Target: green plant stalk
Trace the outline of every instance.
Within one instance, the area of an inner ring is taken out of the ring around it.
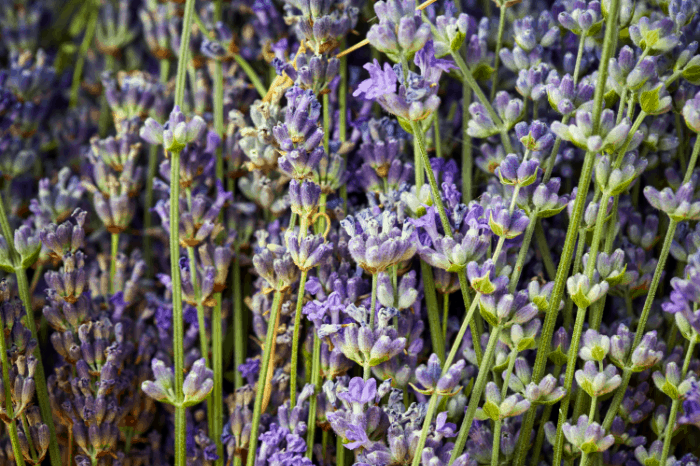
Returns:
[[[369,311],[370,316],[369,329],[374,330],[376,302],[377,298],[378,273],[372,274],[371,297],[371,303]],[[363,378],[365,381],[369,379],[371,372],[370,360],[366,359],[363,363]],[[315,365],[315,359],[314,362]]]
[[[253,466],[255,462],[255,453],[257,449],[259,424],[262,411],[263,396],[265,389],[266,382],[264,379],[268,372],[271,358],[271,354],[270,350],[273,344],[273,338],[275,338],[277,331],[275,324],[282,305],[282,292],[276,291],[274,295],[270,317],[268,323],[260,371],[261,376],[257,384],[252,421],[251,425],[249,451],[246,462],[246,466]]]
[[[571,389],[576,368],[576,361],[578,357],[578,352],[586,314],[586,308],[579,307],[575,321],[573,334],[571,340],[571,345],[567,353],[567,359],[564,386],[566,394],[561,401],[556,433],[556,438],[554,446],[554,455],[552,464],[560,464],[563,452],[563,426],[568,417],[568,410],[571,398]]]
[[[119,250],[119,233],[111,233],[111,246],[110,277],[110,281],[109,285],[111,294],[115,294],[115,281],[117,261],[117,257]]]
[[[425,182],[425,177],[424,173],[423,168],[424,163],[421,157],[420,150],[418,140],[414,129],[413,149],[414,147],[414,174],[415,180],[416,192],[419,192]],[[417,123],[416,126],[422,138],[423,136],[422,128],[420,123]]]
[[[440,323],[438,312],[438,305],[433,273],[431,266],[422,260],[420,262],[422,275],[424,286],[424,291],[426,302],[426,308],[433,351],[437,354],[442,364],[445,360],[445,335],[441,334]]]
[[[170,152],[170,178],[171,182],[170,191],[170,204],[169,219],[170,229],[169,242],[172,284],[173,318],[173,344],[176,399],[180,404],[183,400],[184,364],[184,332],[182,298],[180,271],[178,262],[180,253],[179,238],[179,197],[180,185],[179,181],[180,163],[180,151]],[[175,405],[175,466],[185,466],[186,460],[186,426],[185,407],[181,405]]]
[[[542,182],[546,183],[550,180],[553,170],[558,152],[562,142],[561,138],[557,136],[554,144],[550,152]],[[566,125],[570,119],[570,115],[565,115],[562,119],[562,124]]]
[[[189,247],[188,245],[187,250],[190,272],[190,279],[194,289],[196,304],[198,325],[199,329],[200,351],[202,356],[205,360],[206,367],[210,367],[209,362],[209,345],[205,319],[205,309],[201,302],[201,288],[196,273],[196,260],[194,247]]]
[[[18,432],[13,411],[10,378],[9,371],[10,363],[7,354],[7,347],[5,339],[5,327],[0,313],[0,343],[0,360],[2,364],[2,376],[4,381],[5,401],[5,405],[7,416],[10,417],[10,422],[5,424],[9,433],[12,449],[18,466],[24,466],[25,463],[19,441]],[[29,436],[29,430],[25,433]],[[60,466],[60,457],[58,463]]]
[[[575,66],[573,80],[574,78],[574,88],[578,83],[580,69],[585,42],[586,34],[581,34],[578,45],[577,56]]]
[[[456,352],[456,347],[460,345],[468,326],[471,326],[472,341],[478,365],[481,363],[483,357],[481,347],[481,337],[482,331],[476,320],[476,316],[474,314],[476,306],[482,294],[477,293],[472,301],[469,300],[469,284],[464,270],[457,273],[458,277],[460,288],[464,301],[465,307],[467,310],[464,320],[461,326],[454,344],[451,349],[450,353],[454,359]]]
[[[537,219],[537,212],[533,211],[529,217],[529,222],[524,235],[522,245],[518,254],[514,268],[510,278],[509,289],[509,293],[513,294],[515,290],[523,269],[526,257],[536,225],[538,224]]]
[[[343,442],[342,437],[338,436],[336,438],[336,466],[344,466],[345,460],[345,450]]]
[[[463,79],[475,94],[477,98],[487,111],[492,120],[501,130],[501,139],[505,149],[507,154],[514,152],[508,133],[503,127],[503,122],[494,109],[489,100],[485,95],[474,78],[470,70],[462,57],[457,52],[452,52],[452,57],[462,73]]]
[[[415,149],[418,151],[430,185],[433,199],[438,211],[442,226],[446,235],[450,237],[454,237],[437,184],[434,173],[430,164],[425,147],[424,137],[419,123],[415,121],[411,121],[411,126],[414,136]],[[457,274],[460,276],[460,286],[465,304],[465,306],[470,302],[468,294],[468,288],[462,285],[462,281],[466,282],[466,273],[462,271]],[[477,342],[480,335],[475,326],[473,326],[472,333]],[[497,252],[493,257],[497,257],[498,253],[502,247],[504,241],[499,241],[499,247],[497,247]],[[476,344],[474,349],[479,348],[479,344]],[[460,335],[464,334],[461,328]],[[463,323],[464,331],[467,330]],[[434,307],[435,311],[437,311],[437,307]],[[477,357],[479,351],[477,349]]]
[[[340,57],[340,68],[339,70],[340,80],[338,92],[339,118],[338,124],[339,130],[339,138],[341,143],[345,142],[347,138],[347,93],[348,89],[347,70],[347,55]],[[347,187],[344,183],[340,188],[340,196],[343,201],[343,206],[346,211],[347,207]],[[341,41],[341,49],[345,51],[346,45],[346,40],[344,37]]]
[[[308,271],[303,270],[301,274],[299,285],[293,331],[290,380],[290,409],[296,406],[297,377],[298,369],[299,344],[301,323],[302,306],[303,302]]]
[[[443,311],[442,328],[443,342],[446,338],[447,329],[447,325],[449,314],[449,307],[450,297],[449,299],[450,294],[446,292],[443,296]]]
[[[495,351],[502,327],[498,324],[493,330],[489,338],[484,358],[480,367],[474,387],[470,395],[470,399],[464,420],[463,421],[449,461],[448,466],[451,466],[457,458],[461,455],[467,440],[468,435],[472,425],[476,411],[480,402],[490,371],[490,367],[494,357]],[[414,466],[419,466],[414,462]]]
[[[0,230],[7,241],[10,257],[14,265],[19,294],[25,308],[28,326],[34,339],[38,341],[37,329],[33,311],[32,303],[26,271],[21,265],[20,258],[14,246],[14,238],[5,209],[3,201],[0,197]],[[34,352],[34,356],[37,360],[37,364],[34,377],[38,402],[43,422],[49,427],[50,441],[49,445],[50,461],[52,466],[61,466],[61,460],[50,401],[48,394],[44,369],[40,350],[38,346]],[[9,378],[3,372],[3,378],[6,387],[10,387]],[[3,368],[10,368],[7,364],[3,363]],[[11,398],[7,398],[11,403]]]
[[[673,400],[669,416],[664,435],[664,440],[661,460],[660,464],[665,465],[670,452],[671,440],[673,436],[673,430],[675,426],[676,417],[682,400],[680,399]],[[691,339],[689,343],[681,373],[681,380],[685,379],[693,355],[693,351],[697,342],[696,339]]]
[[[500,418],[495,421],[492,449],[491,466],[498,466],[499,464],[500,447],[501,435],[502,419]],[[517,350],[512,350],[501,390],[501,399],[505,398],[517,355]]]
[[[320,391],[321,383],[321,366],[320,362],[321,340],[315,333],[314,338],[312,373],[312,383],[314,386],[314,394],[310,397],[309,404],[309,409],[307,425],[307,445],[306,458],[312,459],[316,425],[317,395]]]
[[[175,151],[171,153],[170,166],[170,210],[169,214],[170,232],[169,244],[170,252],[173,310],[173,341],[175,384],[176,400],[180,403],[184,400],[183,391],[184,373],[184,354],[183,347],[184,333],[181,284],[179,265],[179,207],[180,175],[180,151]],[[188,66],[187,58],[189,50],[192,20],[195,4],[195,0],[186,0],[183,19],[175,89],[174,105],[182,107],[184,99],[186,71]],[[175,406],[175,466],[185,466],[186,460],[186,424],[185,407],[181,404]]]
[[[214,387],[211,400],[207,402],[207,406],[212,408],[213,426],[213,437],[217,446],[217,453],[220,459],[215,462],[220,466],[223,465],[223,447],[221,443],[221,436],[223,432],[223,343],[222,326],[223,322],[222,315],[222,293],[218,291],[215,295],[216,303],[212,312],[212,366]]]
[[[557,268],[554,263],[551,252],[548,246],[544,230],[542,226],[541,219],[537,219],[535,229],[535,237],[539,251],[540,251],[545,269],[550,279],[554,280],[557,272]]]
[[[578,232],[578,225],[580,224],[589,187],[596,153],[587,152],[585,158],[579,182],[578,193],[574,202],[573,212],[567,230],[564,248],[558,265],[548,311],[545,318],[540,340],[540,347],[537,352],[532,381],[538,384],[544,374],[550,345],[556,322],[560,304],[574,251],[576,237]],[[529,438],[534,422],[534,410],[530,410],[526,415],[523,422],[523,428],[520,439]],[[525,459],[525,454],[528,444],[525,440],[519,442],[515,466],[521,466]]]
[[[553,405],[546,405],[542,414],[541,418],[543,422],[540,423],[537,434],[533,450],[532,461],[535,466],[538,462],[545,435],[544,434],[544,430],[545,420],[549,419],[551,412],[553,408]],[[561,366],[556,366],[553,375],[558,381],[561,370]]]
[[[234,364],[236,368],[244,362],[245,354],[245,335],[243,323],[243,308],[241,284],[241,270],[238,250],[236,250],[233,262],[232,281],[233,303],[233,318],[232,322],[234,335]],[[236,370],[234,377],[234,387],[239,388],[243,386],[243,379],[240,371]]]
[[[429,429],[426,428],[426,424],[428,427],[432,421],[431,421],[435,414],[438,403],[439,396],[433,394],[430,398],[427,410],[423,428],[420,435],[418,443],[419,448],[417,448],[412,462],[412,466],[419,466],[421,462],[421,453],[426,442]]]
[[[331,120],[331,116],[330,93],[323,94],[323,127],[324,131],[323,144],[326,153],[329,153],[330,132]]]
[[[644,331],[657,289],[658,289],[678,223],[678,221],[671,218],[667,230],[664,242],[650,286],[645,301],[635,335],[630,354],[637,348],[643,336]],[[609,429],[616,414],[630,380],[631,376],[631,371],[626,368],[623,372],[623,379],[614,396],[603,424],[604,428]],[[691,179],[693,168],[697,161],[698,153],[700,153],[700,138],[697,138],[694,147],[692,155],[684,177],[683,184],[687,183]]]
[[[500,62],[500,51],[502,46],[507,7],[504,1],[500,8],[499,23],[497,37],[497,41],[496,45],[493,75],[492,85],[490,93],[490,101],[494,101],[495,96],[498,83],[498,73]]]
[[[151,209],[154,200],[153,181],[156,178],[159,146],[152,144],[149,148],[145,198],[144,221],[144,259],[148,265],[152,262],[152,239],[149,231],[152,224],[152,213]],[[166,59],[159,61],[160,69],[160,83],[165,84],[168,80],[170,65],[170,61]],[[147,276],[152,277],[153,268],[148,267]]]
[[[471,139],[467,133],[469,118],[470,114],[468,109],[471,102],[472,93],[468,83],[464,82],[462,84],[463,95],[462,108],[462,166],[461,170],[462,180],[462,202],[466,204],[472,199],[473,158],[473,153]]]
[[[233,57],[236,62],[241,68],[251,82],[258,93],[260,97],[264,97],[267,93],[267,89],[266,87],[259,78],[257,74],[250,64],[248,63],[246,59],[239,54],[234,54]]]
[[[38,459],[36,450],[31,435],[25,435],[33,462],[34,464],[38,463],[37,459]],[[26,434],[31,432],[29,426],[26,416],[26,413],[23,412],[21,415],[21,420],[24,432]]]
[[[78,102],[82,72],[85,64],[86,55],[94,37],[96,29],[99,12],[99,10],[93,7],[93,11],[90,15],[79,51],[73,74],[69,102],[69,108],[74,108]]]

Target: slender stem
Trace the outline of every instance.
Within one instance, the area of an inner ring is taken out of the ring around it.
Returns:
[[[117,261],[117,257],[119,250],[119,233],[111,233],[111,251],[110,274],[110,293],[113,294],[115,293],[115,281]]]
[[[550,179],[552,174],[558,152],[562,142],[561,138],[557,136],[554,144],[550,152],[549,158],[547,160],[547,164],[543,178],[543,183],[547,183]],[[562,124],[566,125],[570,119],[570,115],[565,115],[562,119]]]
[[[93,40],[95,33],[98,19],[99,11],[98,9],[93,7],[89,17],[74,69],[70,93],[69,107],[73,108],[77,105],[78,101],[81,78],[88,50]]]
[[[274,295],[270,317],[268,323],[259,376],[256,388],[256,394],[250,433],[250,439],[249,452],[246,462],[246,466],[254,466],[257,449],[259,424],[262,413],[263,395],[265,391],[266,380],[265,379],[269,369],[271,361],[271,349],[273,345],[273,339],[276,337],[277,331],[275,324],[282,305],[282,292],[276,291]]]
[[[369,327],[372,331],[374,328],[376,309],[377,289],[378,281],[378,274],[374,273],[372,276],[371,301],[370,310],[369,309],[370,317]],[[363,364],[363,378],[365,381],[368,380],[371,375],[371,369],[370,360],[368,357]]]
[[[267,93],[267,89],[266,87],[259,78],[257,74],[250,64],[248,63],[246,59],[239,54],[234,54],[233,57],[237,64],[239,65],[253,85],[260,96],[264,98]]]
[[[434,138],[435,156],[441,159],[443,155],[442,152],[442,147],[441,143],[440,130],[439,118],[436,114],[434,121]]]
[[[323,94],[323,128],[324,132],[323,141],[324,150],[329,154],[329,147],[331,128],[331,114],[330,93]]]
[[[28,445],[31,456],[34,464],[38,464],[37,458],[37,454],[32,437],[30,434],[30,430],[28,422],[26,417],[26,413],[24,411],[21,415],[21,419],[22,425]]]
[[[539,458],[545,435],[545,431],[544,428],[547,421],[550,417],[553,405],[546,405],[543,412],[541,417],[541,421],[539,426],[533,450],[532,460],[532,464],[535,465],[539,464]],[[561,366],[556,366],[554,370],[553,376],[558,380],[561,372]]]
[[[585,452],[583,452],[581,456],[580,462],[579,465],[582,466],[586,466],[586,465],[588,461],[589,454]]]
[[[212,397],[207,406],[212,408],[212,415],[214,419],[212,436],[217,445],[217,453],[222,462],[216,464],[223,465],[223,447],[221,443],[221,436],[223,432],[224,409],[223,404],[223,337],[222,328],[223,324],[222,311],[222,294],[219,292],[215,294],[216,303],[213,309],[212,318],[212,361],[213,379],[214,385]]]
[[[673,400],[671,409],[667,423],[664,435],[663,451],[660,464],[665,465],[670,452],[671,441],[676,422],[676,418],[680,404],[682,400],[679,398]],[[694,338],[689,343],[681,373],[681,380],[685,379],[693,355],[693,351],[697,342]]]
[[[697,136],[694,145],[690,160],[685,172],[685,176],[683,182],[684,185],[689,182],[694,170],[697,163],[698,156],[700,152],[700,136]]]
[[[178,57],[178,64],[176,78],[176,83],[174,101],[175,105],[182,107],[184,100],[186,74],[189,63],[188,59],[189,51],[189,46],[192,27],[191,26],[195,13],[194,9],[195,5],[195,0],[186,0],[184,12],[180,42],[180,47]]]
[[[579,307],[578,310],[570,347],[567,353],[567,359],[564,386],[566,393],[561,402],[554,446],[554,455],[552,464],[560,464],[563,451],[563,426],[568,416],[568,412],[571,396],[571,391],[579,349],[580,342],[586,315],[586,308]]]
[[[25,308],[28,326],[34,340],[39,341],[32,303],[26,271],[21,265],[19,256],[14,246],[14,238],[5,209],[4,202],[0,197],[0,230],[7,243],[11,259],[15,265],[15,272],[19,294]],[[48,426],[50,437],[49,449],[51,466],[61,466],[61,457],[56,434],[52,411],[49,398],[40,348],[38,346],[34,352],[34,356],[37,360],[37,365],[34,377],[38,402],[43,421]],[[10,387],[9,378],[4,378],[6,386]],[[3,363],[3,367],[10,367]]]
[[[495,96],[498,82],[498,73],[500,62],[500,55],[499,53],[502,46],[507,7],[504,1],[500,8],[499,24],[498,28],[497,39],[495,54],[493,77],[492,85],[490,95],[490,100],[494,101]]]
[[[502,419],[495,420],[492,446],[491,466],[498,466],[499,464],[500,449],[501,433],[502,423]]]
[[[513,148],[510,139],[507,134],[503,132],[503,122],[494,109],[490,101],[483,92],[474,78],[463,58],[457,52],[452,52],[453,58],[462,73],[463,79],[473,91],[477,98],[487,111],[487,112],[496,126],[502,129],[501,136],[502,142],[507,153],[513,153]]]
[[[180,248],[179,243],[179,197],[180,185],[179,181],[180,173],[180,151],[170,153],[170,178],[171,182],[170,189],[169,223],[170,227],[169,242],[170,253],[173,311],[173,345],[176,398],[180,403],[183,399],[184,365],[184,330],[181,283],[179,263]],[[185,442],[186,434],[186,426],[185,407],[176,404],[175,411],[175,466],[185,466],[186,460]]]
[[[314,339],[312,372],[312,383],[314,386],[314,394],[310,397],[309,404],[309,409],[307,425],[307,446],[306,457],[310,459],[313,454],[313,449],[316,425],[317,398],[321,385],[321,366],[320,362],[321,344],[321,339],[314,333]]]
[[[233,262],[232,285],[233,291],[233,320],[232,320],[234,336],[234,387],[239,388],[243,386],[243,379],[238,367],[245,361],[245,330],[243,322],[243,306],[241,284],[241,274],[240,261],[237,250]]]
[[[472,199],[473,158],[472,142],[470,137],[467,133],[468,124],[470,115],[469,110],[469,106],[471,103],[472,93],[468,83],[464,82],[462,84],[463,97],[462,104],[462,167],[462,202],[466,204]]]
[[[564,248],[558,265],[548,311],[544,321],[540,342],[540,347],[537,352],[532,381],[538,384],[544,374],[552,336],[554,331],[560,304],[574,251],[576,237],[578,232],[578,226],[581,220],[590,183],[595,157],[595,153],[587,152],[585,157],[579,182],[578,192],[574,204],[573,212],[567,230]],[[534,422],[534,409],[526,414],[523,424],[523,433],[521,438],[529,438]],[[519,466],[523,464],[528,443],[523,440],[519,445],[515,465]],[[620,0],[612,0],[617,3]]]
[[[438,312],[438,305],[432,267],[421,259],[420,263],[422,276],[424,285],[424,292],[426,303],[426,308],[433,352],[437,354],[441,362],[445,362],[445,341],[444,330],[442,336],[440,333],[440,324]],[[443,328],[446,329],[444,321]]]
[[[414,128],[414,137],[413,141],[414,155],[414,174],[415,180],[416,192],[419,192],[424,184],[425,180],[425,173],[423,169],[424,162],[423,162],[419,145],[418,136],[416,135],[416,131]],[[420,122],[415,125],[422,138],[423,135],[422,128]]]
[[[294,322],[292,344],[290,383],[290,408],[294,408],[296,405],[296,400],[297,382],[299,347],[302,307],[305,291],[307,276],[308,272],[302,270],[299,285],[299,290],[297,296],[297,302]]]
[[[194,289],[197,313],[197,317],[199,330],[200,350],[202,356],[205,360],[206,366],[209,367],[209,348],[208,337],[206,328],[205,313],[205,309],[201,302],[201,289],[197,275],[196,261],[194,247],[187,247],[187,251],[190,271],[190,279]]]
[[[575,66],[573,80],[574,78],[574,88],[578,83],[580,68],[584,47],[585,42],[586,34],[581,34],[579,41]]]
[[[523,269],[525,261],[536,225],[538,225],[537,216],[537,212],[533,211],[529,217],[529,223],[525,232],[522,244],[510,279],[509,288],[509,293],[514,293],[515,290]]]
[[[345,448],[343,442],[342,436],[336,436],[336,466],[345,466]]]
[[[481,339],[482,329],[477,323],[474,313],[479,300],[482,294],[477,293],[472,302],[469,299],[468,283],[465,270],[458,273],[460,288],[464,301],[465,309],[467,309],[464,320],[461,326],[454,344],[450,352],[452,357],[447,359],[451,362],[456,354],[456,348],[460,345],[468,326],[471,328],[472,342],[478,364],[480,364],[483,358],[481,346]]]
[[[426,442],[429,429],[425,426],[430,426],[437,407],[439,397],[437,395],[433,394],[430,398],[422,431],[418,441],[419,448],[415,449],[415,454],[412,462],[412,466],[419,466],[421,462],[421,453]]]
[[[476,411],[480,402],[482,394],[486,384],[495,351],[502,327],[498,325],[493,330],[490,336],[484,358],[483,363],[480,367],[474,387],[470,397],[469,403],[465,417],[463,421],[448,464],[450,466],[453,464],[457,457],[461,455],[467,440],[468,435],[472,425]],[[414,466],[417,466],[414,460]]]
[[[443,296],[443,317],[442,324],[443,340],[447,339],[446,338],[448,318],[449,316],[449,307],[450,297],[449,299],[450,294],[446,292]]]
[[[18,466],[24,466],[25,463],[19,441],[18,432],[13,411],[11,388],[9,371],[10,369],[10,363],[7,354],[7,347],[5,339],[5,326],[0,313],[0,360],[2,364],[2,375],[4,383],[5,399],[5,407],[6,413],[10,420],[6,425],[8,429],[13,452]],[[25,431],[26,436],[29,436],[29,431]]]

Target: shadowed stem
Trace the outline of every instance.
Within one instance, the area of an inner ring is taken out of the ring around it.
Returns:
[[[2,313],[0,313],[0,360],[2,364],[2,376],[4,381],[5,401],[5,405],[6,413],[10,420],[6,425],[9,435],[14,456],[18,466],[24,466],[25,462],[23,457],[19,439],[16,421],[14,417],[12,399],[9,370],[10,364],[7,354],[7,347],[5,339],[5,326],[2,317]],[[25,433],[29,437],[29,430]],[[60,457],[58,463],[60,466]]]

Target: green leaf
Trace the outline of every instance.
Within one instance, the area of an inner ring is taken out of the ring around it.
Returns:
[[[647,91],[643,91],[640,95],[639,99],[640,105],[643,111],[649,114],[653,114],[660,108],[661,104],[659,96],[661,89],[662,84],[660,84],[651,90]]]
[[[500,416],[500,411],[499,407],[495,404],[489,401],[488,401],[484,404],[483,409],[484,413],[490,418],[494,421],[498,420]]]
[[[406,119],[401,117],[397,117],[398,120],[400,125],[404,130],[410,134],[413,134],[413,130],[410,121]]]
[[[453,52],[457,52],[461,47],[465,39],[465,34],[459,31],[457,31],[455,35],[451,40],[450,43],[450,47]]]
[[[687,67],[683,70],[682,75],[686,80],[692,84],[696,85],[700,85],[700,65],[692,65]]]
[[[490,79],[491,75],[493,74],[494,70],[491,66],[486,63],[480,63],[472,69],[472,75],[476,81],[484,81]]]

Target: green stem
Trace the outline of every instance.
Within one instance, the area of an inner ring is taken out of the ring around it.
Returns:
[[[307,271],[302,271],[299,283],[299,289],[297,297],[296,311],[294,321],[292,345],[290,383],[290,408],[294,408],[296,405],[297,378],[298,368],[297,369],[299,350],[299,336],[301,324],[302,307],[304,296],[307,277]]]
[[[440,130],[439,117],[434,118],[434,138],[435,156],[441,159],[443,155],[442,152],[441,139],[440,134]]]
[[[195,15],[195,0],[186,0],[184,11],[178,58],[178,64],[176,78],[176,83],[174,101],[174,105],[182,107],[184,100],[185,85],[187,70],[189,66],[188,56],[189,54],[189,46],[193,20]]]
[[[430,426],[437,407],[439,396],[433,394],[430,398],[422,431],[418,441],[419,448],[416,448],[414,458],[413,456],[412,466],[419,466],[421,462],[421,453],[426,442],[429,429],[425,427]]]
[[[539,462],[539,458],[542,446],[544,441],[545,433],[544,427],[547,421],[550,417],[553,405],[546,405],[543,412],[541,417],[541,421],[539,426],[533,450],[532,460],[532,464],[537,465]],[[553,375],[557,381],[559,380],[559,376],[561,372],[561,366],[556,366]]]
[[[700,152],[700,136],[698,136],[695,141],[693,149],[690,160],[685,172],[685,176],[683,182],[684,185],[689,182],[694,170],[697,163],[698,156]]]
[[[573,80],[574,78],[574,85],[575,87],[578,83],[581,62],[584,49],[586,34],[581,34],[579,41],[575,66]]]
[[[205,360],[206,367],[209,367],[209,348],[208,337],[206,329],[205,314],[205,309],[201,302],[201,290],[199,282],[197,278],[197,271],[194,247],[187,247],[187,251],[190,271],[190,279],[194,289],[197,313],[197,317],[199,330],[200,348],[201,355]]]
[[[450,364],[456,353],[456,347],[460,345],[466,331],[468,324],[471,329],[473,348],[475,352],[477,363],[481,364],[482,358],[481,339],[482,329],[477,323],[474,313],[479,300],[482,294],[477,293],[472,302],[469,298],[469,286],[465,270],[458,272],[460,288],[464,301],[466,312],[464,320],[461,326],[454,344],[450,352],[452,359],[448,358]]]
[[[449,316],[449,293],[445,293],[443,296],[443,317],[442,324],[443,340],[447,339],[446,338],[448,318]]]
[[[679,398],[673,400],[669,416],[664,435],[663,451],[660,464],[665,465],[670,452],[671,441],[676,422],[676,418],[680,404],[682,400]],[[681,373],[681,380],[685,379],[693,355],[693,351],[697,342],[694,338],[689,343]]]
[[[179,242],[179,198],[180,184],[179,180],[180,174],[180,151],[170,153],[170,165],[171,173],[169,222],[170,226],[169,242],[172,284],[173,318],[173,346],[176,400],[181,403],[183,399],[184,365],[184,329],[183,318],[182,295],[179,262],[180,249]],[[185,466],[186,460],[185,442],[186,434],[186,426],[185,407],[176,404],[175,411],[175,466]]]
[[[472,93],[470,88],[466,81],[462,83],[463,98],[462,105],[462,165],[461,169],[462,181],[462,202],[466,204],[472,199],[473,158],[473,153],[471,139],[467,133],[468,124],[470,115],[469,110],[469,106],[471,103]]]
[[[267,93],[267,89],[260,79],[255,71],[245,58],[238,54],[234,54],[233,57],[236,62],[242,69],[257,91],[260,97],[264,97]]]
[[[262,411],[263,396],[265,391],[266,378],[271,360],[271,349],[273,345],[273,340],[276,336],[277,331],[275,324],[282,305],[282,292],[276,291],[274,295],[270,317],[268,323],[262,358],[261,367],[259,372],[260,376],[256,388],[256,394],[250,433],[249,452],[246,462],[247,466],[254,466],[257,449],[259,424]]]
[[[241,274],[239,254],[237,250],[233,262],[232,284],[233,300],[233,320],[232,320],[234,336],[234,388],[240,388],[244,384],[242,376],[238,368],[245,360],[245,330],[243,324],[243,305],[241,289]]]
[[[498,27],[497,40],[495,52],[495,56],[493,76],[492,86],[490,94],[490,101],[494,101],[495,96],[498,82],[498,73],[500,62],[500,55],[499,53],[502,46],[507,7],[504,1],[500,8],[499,25]]]
[[[343,442],[342,436],[336,436],[336,466],[344,466],[345,460],[345,448]]]
[[[510,153],[514,152],[510,139],[505,131],[503,122],[494,109],[490,101],[483,92],[474,78],[470,70],[462,57],[456,52],[452,52],[453,58],[462,73],[463,79],[475,94],[477,98],[484,107],[494,123],[497,127],[501,128],[501,137],[506,153]]]
[[[433,352],[437,354],[441,362],[445,362],[445,336],[440,334],[440,324],[438,312],[438,305],[432,267],[421,259],[420,263],[422,276],[424,285],[424,291],[426,303],[426,308]]]
[[[224,419],[223,404],[223,337],[222,328],[223,324],[222,309],[222,294],[219,292],[215,294],[216,303],[213,309],[212,318],[212,365],[214,386],[211,401],[207,402],[207,406],[212,408],[213,424],[213,437],[217,446],[217,453],[220,459],[216,462],[219,466],[223,465],[223,447],[221,443],[221,436],[223,432],[223,423]]]
[[[83,39],[79,51],[73,75],[70,94],[69,105],[70,108],[74,108],[78,102],[79,92],[82,72],[84,67],[86,56],[95,34],[98,19],[99,11],[98,9],[94,8],[88,20]]]
[[[10,257],[14,264],[19,294],[26,311],[27,323],[33,339],[38,340],[37,330],[25,268],[21,267],[20,258],[14,246],[14,238],[5,209],[4,202],[0,197],[0,229],[8,245]],[[34,357],[38,360],[34,378],[35,382],[37,397],[43,422],[48,426],[50,437],[49,449],[51,466],[60,466],[61,458],[49,398],[42,359],[40,350],[37,346],[34,352]],[[3,375],[6,387],[10,387],[9,379]],[[3,368],[7,367],[9,369],[8,365],[3,363]],[[6,352],[0,349],[3,354]],[[7,398],[11,403],[11,398]]]
[[[458,456],[460,456],[466,443],[474,418],[477,409],[490,372],[491,365],[502,327],[503,326],[499,325],[492,330],[484,357],[483,363],[480,367],[474,387],[470,396],[469,404],[450,458],[448,466],[452,465]],[[414,462],[414,466],[419,466]]]
[[[329,150],[330,133],[331,131],[330,127],[331,125],[331,116],[330,93],[323,94],[323,131],[324,129],[323,145],[326,153],[330,153]]]
[[[543,183],[547,183],[550,179],[552,174],[558,152],[562,142],[561,138],[557,137],[554,144],[550,152],[549,158],[547,160],[547,164],[543,178]],[[570,115],[565,115],[562,119],[562,124],[566,125],[570,119]]]
[[[119,250],[119,233],[111,233],[111,250],[110,273],[110,293],[113,294],[115,293],[115,281],[117,261],[117,257]]]
[[[38,460],[37,454],[32,437],[30,434],[30,430],[28,422],[26,417],[26,413],[24,411],[21,415],[21,420],[23,428],[28,445],[31,456],[34,464],[38,463],[37,458]]]
[[[316,425],[317,398],[321,385],[321,366],[320,362],[321,344],[321,340],[315,333],[314,338],[312,373],[312,383],[314,386],[314,394],[310,397],[309,404],[309,409],[307,425],[307,445],[306,458],[312,459]]]
[[[518,282],[522,272],[529,247],[536,225],[538,224],[537,219],[537,212],[533,211],[529,217],[529,223],[525,232],[522,244],[516,260],[510,280],[509,287],[509,293],[514,293]]]
[[[369,310],[370,316],[369,329],[374,330],[376,302],[377,296],[378,274],[374,273],[372,276],[371,301],[370,309]],[[365,381],[368,380],[371,374],[371,367],[369,357],[363,362],[363,378]]]
[[[9,423],[6,422],[6,426],[9,433],[12,449],[18,466],[24,466],[25,462],[22,453],[19,441],[18,432],[13,411],[11,388],[9,371],[10,367],[10,363],[7,354],[7,347],[5,339],[5,327],[2,314],[0,314],[0,360],[2,364],[2,375],[4,383],[5,399],[5,406],[7,415],[10,419]],[[29,431],[24,433],[29,437]]]
[[[491,461],[490,466],[499,466],[500,447],[501,435],[502,419],[499,419],[495,421],[493,436],[492,451]]]
[[[571,396],[571,389],[574,377],[580,342],[586,315],[586,308],[579,307],[578,310],[573,333],[571,340],[571,345],[567,353],[567,359],[564,386],[566,393],[561,402],[554,446],[554,455],[552,464],[560,464],[563,452],[563,426],[568,416],[568,412]]]

